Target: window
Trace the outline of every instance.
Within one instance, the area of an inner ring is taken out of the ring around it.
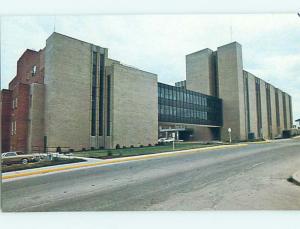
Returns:
[[[92,84],[91,101],[91,136],[95,136],[96,132],[96,103],[97,85],[97,52],[93,52],[93,58],[92,56],[93,61],[92,70]]]
[[[31,74],[33,76],[35,76],[37,71],[37,68],[35,64],[33,67],[32,65]]]
[[[111,102],[111,77],[109,74],[107,77],[107,136],[110,136],[111,134],[111,124],[110,126],[111,120],[110,122],[111,118],[110,116]]]
[[[183,123],[198,124],[211,125],[222,126],[222,102],[219,98],[211,96],[206,96],[202,94],[182,88],[174,87],[166,84],[158,83],[159,98],[158,101],[158,117],[159,121],[168,122]]]
[[[11,124],[11,135],[15,135],[16,133],[16,121],[12,121]]]
[[[99,96],[99,131],[99,136],[103,136],[103,130],[104,130],[103,126],[104,108],[104,68],[105,62],[104,64],[105,58],[104,54],[100,54],[100,70],[99,79],[100,83]]]

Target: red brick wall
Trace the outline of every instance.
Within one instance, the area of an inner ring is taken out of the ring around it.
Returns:
[[[5,152],[10,151],[10,143],[11,129],[11,125],[12,97],[12,91],[4,89],[3,89],[1,93],[1,125],[2,131],[1,136],[2,148],[2,152]]]
[[[29,112],[29,102],[30,86],[27,84],[18,83],[14,88],[12,95],[12,100],[15,100],[17,97],[17,107],[13,109],[12,110],[12,115],[11,120],[12,122],[16,121],[16,133],[14,133],[11,137],[11,150],[19,150],[25,152],[27,152],[28,140],[28,124],[29,118],[28,120]]]
[[[34,83],[39,83],[43,84],[44,80],[44,50],[40,50],[39,52],[32,50],[27,49],[19,59],[17,63],[17,74],[15,78],[10,82],[9,87],[11,90],[19,83],[29,84]],[[36,74],[32,76],[32,70],[33,66],[36,66]]]
[[[19,59],[17,63],[17,74],[14,79],[10,82],[9,87],[11,91],[11,95],[10,106],[2,106],[2,112],[6,114],[5,119],[5,125],[3,120],[2,123],[2,133],[6,132],[8,127],[11,132],[11,123],[16,120],[16,133],[12,135],[2,137],[2,145],[4,144],[5,150],[18,150],[22,151],[27,152],[28,146],[29,111],[30,89],[30,84],[35,83],[44,83],[44,49],[37,52],[37,51],[27,49],[22,55]],[[12,109],[12,101],[16,99],[17,97],[17,107],[14,109]],[[36,74],[32,75],[32,67],[36,65]]]

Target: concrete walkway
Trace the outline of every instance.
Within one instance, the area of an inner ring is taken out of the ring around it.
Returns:
[[[73,156],[67,156],[61,155],[60,158],[72,159],[75,158],[86,160],[87,161],[73,163],[56,165],[30,169],[15,171],[8,172],[2,173],[2,179],[5,179],[6,176],[12,176],[20,174],[36,172],[41,172],[45,170],[52,169],[60,169],[65,167],[69,165],[75,166],[82,165],[86,165],[101,161],[104,159],[89,158]]]

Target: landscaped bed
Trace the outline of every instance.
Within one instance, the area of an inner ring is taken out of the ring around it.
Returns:
[[[106,159],[123,157],[134,156],[159,153],[173,151],[173,145],[174,144],[170,143],[169,144],[157,146],[151,146],[136,148],[124,148],[120,149],[100,150],[96,150],[77,152],[74,153],[74,156],[77,156],[93,158]],[[209,147],[217,145],[221,145],[219,144],[213,144],[195,143],[191,143],[177,142],[179,143],[175,143],[175,151],[182,150],[198,148]]]
[[[2,165],[2,173],[14,171],[24,170],[29,169],[38,168],[42,167],[51,166],[65,164],[80,162],[83,162],[87,160],[77,158],[73,158],[69,159],[65,158],[56,158],[52,160],[43,160],[39,162],[24,164],[18,164],[6,165]]]

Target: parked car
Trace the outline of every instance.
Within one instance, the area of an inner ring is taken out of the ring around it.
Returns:
[[[176,139],[172,138],[162,138],[158,139],[158,142],[161,143],[167,143],[172,142]]]
[[[26,164],[29,162],[35,162],[40,160],[41,159],[39,155],[35,154],[25,154],[21,152],[15,151],[17,152],[6,152],[1,154],[1,161],[2,165],[19,164]]]

